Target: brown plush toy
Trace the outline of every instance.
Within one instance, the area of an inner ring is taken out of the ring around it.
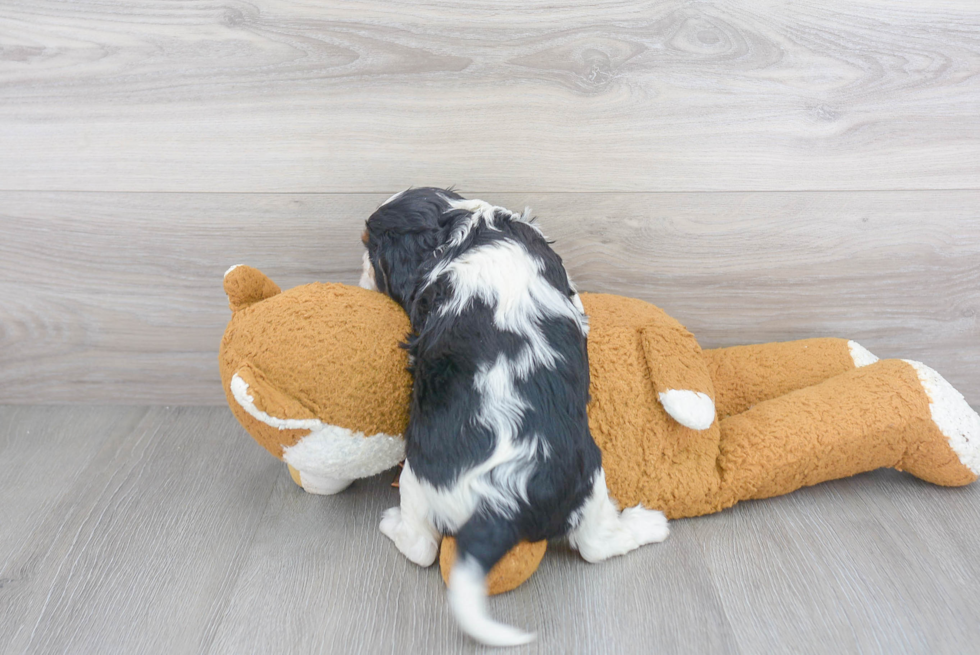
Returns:
[[[915,361],[879,360],[853,341],[827,338],[702,351],[691,333],[656,306],[626,297],[582,293],[581,298],[591,323],[588,344],[591,380],[590,429],[602,452],[609,492],[623,507],[639,504],[662,511],[670,518],[690,517],[722,510],[740,501],[781,495],[807,485],[892,466],[938,485],[964,485],[976,480],[980,469],[980,418],[955,389],[933,370]],[[391,468],[403,458],[411,383],[405,351],[398,346],[410,328],[401,307],[379,293],[339,284],[309,284],[283,292],[258,270],[239,265],[226,272],[224,284],[233,314],[221,344],[219,359],[222,382],[232,411],[248,432],[272,454],[286,461],[295,482],[311,493],[335,494],[353,481]],[[520,545],[491,572],[488,584],[491,594],[514,588],[533,573],[545,551],[545,543]],[[453,552],[451,539],[443,541],[442,568],[447,573]]]

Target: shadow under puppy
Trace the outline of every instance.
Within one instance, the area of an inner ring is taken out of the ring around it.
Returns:
[[[586,343],[589,322],[559,258],[529,217],[445,190],[419,187],[396,194],[379,207],[366,222],[363,286],[386,293],[405,309],[413,327],[407,343],[414,382],[409,422],[405,433],[406,457],[399,484],[400,506],[386,510],[380,528],[411,561],[425,567],[434,563],[442,533],[457,538],[458,557],[449,578],[449,603],[461,628],[479,642],[497,646],[517,645],[534,640],[534,635],[492,620],[486,611],[486,574],[520,540],[536,541],[564,536],[591,563],[667,538],[668,528],[664,514],[638,506],[620,513],[608,495],[600,452],[590,433],[587,418],[589,371]]]

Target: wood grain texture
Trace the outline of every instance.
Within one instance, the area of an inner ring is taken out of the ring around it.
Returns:
[[[486,653],[460,634],[451,618],[439,572],[410,564],[376,529],[382,510],[398,502],[391,471],[358,483],[333,498],[307,494],[293,484],[283,466],[250,440],[225,408],[0,407],[0,536],[0,653],[102,652],[141,653]],[[537,573],[522,588],[490,600],[493,616],[538,631],[540,640],[517,653],[672,653],[683,654],[972,652],[980,639],[980,608],[974,599],[980,582],[980,485],[940,489],[898,472],[884,470],[803,489],[783,497],[743,503],[718,515],[675,521],[667,541],[594,566],[559,544],[552,544]]]
[[[19,520],[0,526],[0,543],[13,541],[19,546],[5,555],[0,605],[13,611],[0,613],[0,648],[6,653],[96,652],[143,653],[206,652],[270,492],[279,463],[256,448],[243,448],[241,428],[213,409],[87,407],[83,408],[0,409],[0,430],[14,442],[0,452],[0,466],[5,472],[15,468],[13,480],[4,475],[0,506]],[[69,463],[70,477],[61,470],[61,461],[72,455],[78,459]]]
[[[705,348],[830,335],[856,339],[879,356],[919,359],[941,372],[975,405],[980,403],[980,202],[980,191],[923,192],[600,194],[478,194],[493,202],[516,209],[530,204],[581,290],[636,296],[662,307],[690,328]],[[0,193],[0,343],[0,401],[9,402],[225,403],[218,382],[215,352],[229,315],[220,277],[230,264],[247,263],[263,270],[284,288],[316,280],[356,283],[360,266],[360,232],[364,219],[388,195],[25,193]]]
[[[11,190],[376,192],[416,184],[453,184],[489,192],[871,189],[977,189],[980,176],[980,6],[971,0],[939,0],[898,4],[885,0],[798,3],[785,0],[633,1],[581,2],[568,8],[545,2],[384,2],[318,3],[301,0],[208,3],[170,2],[16,0],[0,6],[0,188]]]
[[[22,650],[37,634],[39,617],[47,606],[58,577],[64,566],[66,553],[78,537],[81,524],[93,510],[92,495],[79,491],[97,488],[105,481],[107,443],[116,445],[127,439],[148,410],[140,407],[118,408],[108,411],[92,408],[63,408],[52,411],[25,406],[0,408],[0,580],[0,650],[7,653],[16,644]]]
[[[897,472],[885,470],[824,484],[765,503],[746,503],[731,515],[717,515],[697,524],[696,534],[742,652],[899,652],[960,653],[980,628],[975,606],[977,566],[976,486],[952,489],[936,487]],[[723,530],[709,528],[714,521],[726,524]]]
[[[293,654],[317,652],[358,653],[406,653],[495,652],[474,646],[457,628],[448,608],[442,579],[435,568],[422,569],[407,561],[376,528],[383,510],[398,503],[397,490],[390,488],[391,472],[360,482],[339,496],[312,500],[285,475],[280,475],[262,527],[214,641],[211,653],[233,654],[248,650]],[[570,653],[641,653],[654,643],[661,652],[714,653],[739,652],[699,549],[671,548],[647,553],[639,560],[622,559],[591,567],[570,551],[557,546],[536,574],[519,592],[496,597],[490,602],[495,618],[541,631],[539,643],[521,652]]]

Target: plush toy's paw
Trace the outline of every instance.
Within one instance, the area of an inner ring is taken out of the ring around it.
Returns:
[[[300,472],[300,485],[308,493],[320,495],[334,495],[346,489],[354,481],[349,479],[335,478],[327,476],[318,476],[311,474]]]
[[[666,516],[660,511],[647,509],[640,505],[622,510],[621,521],[630,531],[638,543],[642,545],[663,542],[669,534],[668,522]]]
[[[667,413],[679,423],[684,426],[696,430],[706,430],[713,424],[715,417],[715,406],[713,400],[706,394],[689,390],[677,390],[671,389],[659,394],[659,399]]]
[[[879,358],[853,340],[849,340],[848,343],[849,352],[856,368],[864,367],[879,361]]]
[[[920,381],[930,401],[930,413],[933,421],[945,437],[960,461],[975,476],[980,475],[980,417],[970,406],[961,394],[937,372],[920,362],[904,360],[915,369]]]
[[[307,473],[303,473],[287,463],[287,467],[291,477],[295,483],[309,493],[324,495],[332,495],[344,490],[354,481],[352,480],[312,475]]]
[[[398,549],[411,561],[423,567],[428,567],[434,563],[438,552],[438,543],[434,536],[424,529],[413,525],[403,519],[400,507],[392,507],[385,511],[379,527],[381,532],[393,541]]]

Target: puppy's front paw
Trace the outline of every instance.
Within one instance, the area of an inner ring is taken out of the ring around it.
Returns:
[[[385,511],[379,527],[381,532],[393,541],[397,548],[411,561],[423,567],[427,567],[433,564],[436,558],[438,550],[438,543],[434,536],[422,526],[416,526],[403,519],[400,507],[394,507]]]
[[[626,509],[621,514],[621,519],[623,523],[629,530],[640,545],[662,542],[666,539],[669,533],[668,521],[661,511],[647,509],[640,505]]]

